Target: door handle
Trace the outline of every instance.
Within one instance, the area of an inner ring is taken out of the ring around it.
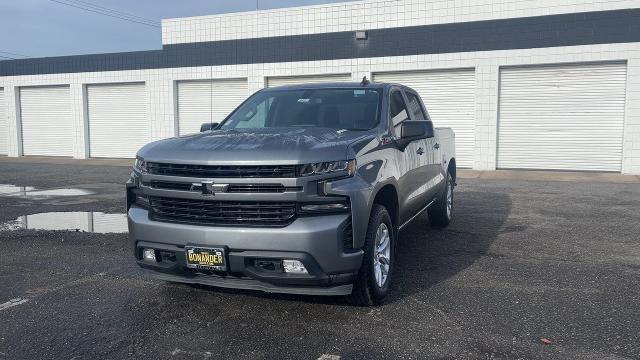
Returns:
[[[438,143],[437,142],[434,146],[435,149],[439,149],[440,148],[440,144]]]
[[[422,147],[421,147],[417,149],[417,154],[421,155],[424,154],[424,151]]]

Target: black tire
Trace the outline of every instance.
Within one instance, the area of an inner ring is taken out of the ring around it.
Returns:
[[[446,184],[444,189],[441,194],[439,199],[428,209],[428,217],[430,222],[433,227],[439,228],[443,228],[447,226],[450,222],[452,218],[453,210],[453,201],[454,197],[453,193],[454,187],[454,181],[451,175],[447,172]],[[448,191],[451,191],[451,206],[449,210],[447,203]]]
[[[395,239],[396,233],[390,216],[386,208],[378,204],[374,204],[369,221],[364,247],[363,246],[364,254],[363,262],[354,285],[352,293],[349,299],[352,304],[362,306],[367,306],[380,305],[387,294],[389,290],[389,285],[392,279],[394,264],[395,248]],[[386,278],[383,283],[383,286],[379,286],[377,281],[375,267],[376,261],[376,234],[382,223],[385,224],[388,231],[390,252],[389,257],[389,266]]]

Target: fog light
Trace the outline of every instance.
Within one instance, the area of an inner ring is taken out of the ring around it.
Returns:
[[[155,250],[153,249],[146,248],[144,249],[143,250],[143,260],[152,262],[156,262]]]
[[[283,264],[284,272],[289,273],[307,274],[308,273],[306,268],[305,267],[300,261],[296,260],[283,260],[282,262]]]
[[[278,260],[264,259],[258,259],[254,260],[254,266],[259,269],[264,271],[281,272],[283,271],[282,261]]]

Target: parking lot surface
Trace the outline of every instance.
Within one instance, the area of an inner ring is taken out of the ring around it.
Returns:
[[[456,191],[454,220],[446,230],[431,229],[424,215],[400,234],[393,290],[384,306],[365,308],[350,306],[341,298],[309,297],[214,289],[162,282],[142,275],[133,261],[126,234],[118,231],[124,208],[124,183],[129,173],[128,167],[89,165],[0,162],[0,248],[0,359],[90,359],[157,358],[166,359],[293,358],[297,359],[554,358],[640,358],[640,183],[541,180],[462,178]],[[25,215],[81,211],[80,217],[44,219]],[[58,228],[67,222],[78,231],[34,230],[41,227]]]

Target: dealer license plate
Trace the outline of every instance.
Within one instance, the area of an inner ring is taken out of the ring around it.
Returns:
[[[187,267],[192,268],[210,270],[226,271],[226,265],[224,249],[220,248],[189,247],[185,246],[187,262]]]

